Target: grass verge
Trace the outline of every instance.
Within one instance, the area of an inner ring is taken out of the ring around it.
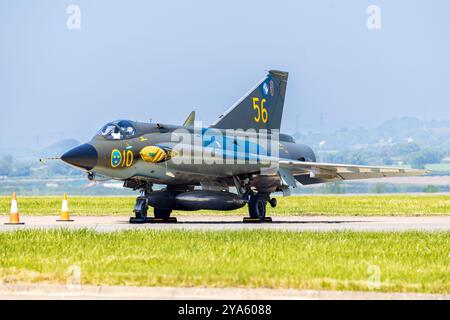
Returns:
[[[111,233],[101,233],[85,230],[71,231],[67,230],[37,231],[24,230],[0,233],[0,277],[3,283],[34,282],[65,283],[74,265],[81,270],[81,284],[106,285],[235,287],[257,287],[336,290],[374,290],[390,292],[409,292],[450,293],[450,233],[404,232],[400,233],[310,232],[250,231],[215,232],[173,231],[130,231]],[[379,274],[380,288],[376,288]]]
[[[369,216],[419,216],[446,215],[450,214],[450,195],[357,195],[353,196],[309,196],[277,197],[279,205],[275,208],[268,208],[268,215],[332,215]],[[71,213],[78,215],[132,215],[135,199],[134,197],[70,197],[69,201]],[[61,207],[61,197],[42,196],[42,197],[18,197],[20,212],[25,215],[58,215]],[[231,212],[211,211],[181,212],[174,212],[174,215],[209,214],[230,214],[247,215],[247,207]],[[0,199],[0,213],[8,214],[11,198],[3,195]]]

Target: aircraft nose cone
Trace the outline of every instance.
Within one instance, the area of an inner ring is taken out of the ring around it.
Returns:
[[[61,156],[61,160],[65,162],[74,166],[88,170],[88,171],[92,169],[96,166],[98,158],[98,154],[96,149],[90,144],[83,144],[68,151]]]

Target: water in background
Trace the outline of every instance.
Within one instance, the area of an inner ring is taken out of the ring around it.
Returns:
[[[390,178],[328,183],[309,186],[299,186],[293,190],[293,194],[333,194],[380,193],[429,193],[450,192],[450,174],[448,175],[433,175],[421,177]],[[0,195],[8,195],[15,191],[23,195],[59,195],[63,192],[67,192],[73,195],[135,195],[139,192],[123,187],[123,182],[113,180],[102,182],[92,182],[85,178],[64,177],[40,179],[26,178],[6,178],[4,177],[0,179]],[[154,189],[157,190],[165,186],[159,185],[155,185]]]

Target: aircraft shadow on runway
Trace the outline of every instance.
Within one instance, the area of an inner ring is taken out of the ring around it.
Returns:
[[[310,221],[295,221],[277,220],[270,222],[261,223],[257,222],[245,222],[245,223],[241,220],[231,221],[222,221],[218,220],[214,221],[208,220],[200,221],[202,220],[197,220],[193,221],[182,221],[166,223],[164,222],[156,222],[158,223],[153,222],[143,223],[144,224],[165,224],[163,225],[172,224],[182,224],[189,225],[202,224],[211,225],[218,224],[216,225],[236,224],[240,224],[247,225],[245,224],[253,225],[261,225],[282,224],[335,224],[352,223],[356,223],[369,222],[367,221],[358,221],[352,220],[332,221],[328,220]],[[118,223],[123,224],[129,224],[129,221],[118,221]]]

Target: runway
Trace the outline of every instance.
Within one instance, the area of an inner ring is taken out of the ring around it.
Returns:
[[[186,230],[209,231],[256,230],[311,231],[357,231],[361,232],[380,231],[450,231],[450,217],[394,217],[322,216],[274,216],[272,223],[242,223],[242,216],[210,216],[194,215],[190,216],[180,216],[177,223],[163,223],[129,224],[129,217],[121,216],[73,216],[74,222],[57,222],[58,216],[21,216],[21,220],[25,225],[4,225],[9,219],[4,215],[0,221],[0,232],[31,229],[55,229],[59,228],[78,229],[85,228],[101,232],[108,232],[128,230]]]
[[[208,300],[212,299],[239,300],[277,300],[281,299],[288,300],[332,300],[353,299],[362,300],[450,300],[450,295],[442,294],[407,293],[398,293],[367,291],[336,291],[314,290],[280,289],[258,288],[217,288],[195,287],[145,287],[81,285],[77,287],[54,284],[0,284],[0,300],[13,300],[17,299],[34,300],[46,299],[53,300],[63,300],[68,299],[72,300],[83,299],[91,300],[100,299],[131,299],[135,300],[162,299],[169,299]]]

